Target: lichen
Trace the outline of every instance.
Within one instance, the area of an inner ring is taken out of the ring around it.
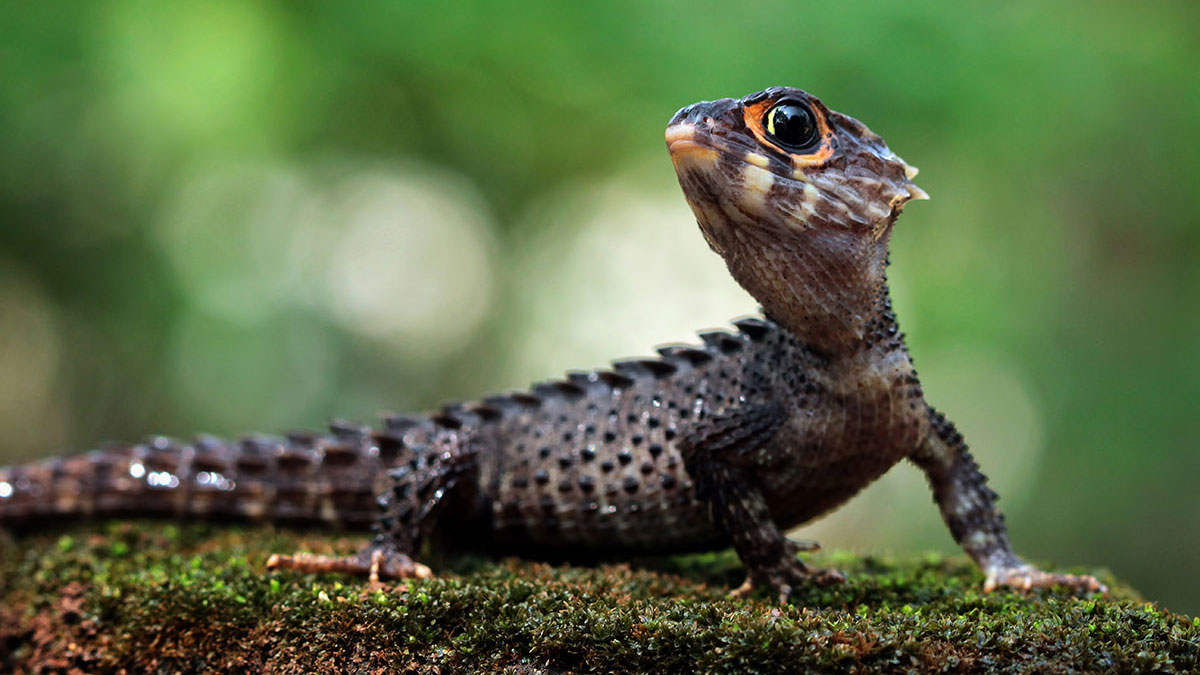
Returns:
[[[1092,570],[1113,588],[1106,597],[1087,598],[1054,591],[982,593],[980,573],[965,560],[932,555],[906,560],[832,552],[815,560],[848,572],[845,585],[801,589],[786,607],[767,599],[729,600],[728,588],[740,580],[740,567],[731,553],[584,567],[463,556],[443,562],[439,578],[373,588],[358,579],[262,572],[269,553],[301,550],[348,554],[362,542],[355,537],[233,527],[114,522],[0,541],[0,670],[219,672],[271,671],[292,672],[787,672],[948,672],[1193,671],[1200,668],[1200,621],[1165,611],[1102,571]]]

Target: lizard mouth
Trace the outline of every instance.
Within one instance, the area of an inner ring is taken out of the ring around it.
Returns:
[[[670,155],[677,168],[683,168],[684,164],[691,165],[702,164],[710,166],[718,161],[720,154],[716,148],[709,144],[701,141],[697,127],[689,123],[678,123],[670,126],[666,129],[665,138]]]
[[[695,126],[689,123],[678,123],[667,126],[665,133],[665,139],[669,148],[678,143],[684,142],[691,143],[695,133]]]

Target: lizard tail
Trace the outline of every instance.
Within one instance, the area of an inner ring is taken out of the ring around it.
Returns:
[[[393,434],[373,432],[367,427],[334,421],[328,433],[302,432],[281,437],[254,436],[231,442],[207,436],[198,437],[189,444],[158,436],[138,445],[116,445],[75,456],[56,458],[0,469],[0,527],[19,528],[66,518],[133,516],[160,516],[342,526],[356,529],[368,526],[380,513],[375,497],[388,485],[388,470],[404,450],[402,441]]]

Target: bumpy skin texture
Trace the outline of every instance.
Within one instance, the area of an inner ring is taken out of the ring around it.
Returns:
[[[954,427],[927,404],[890,307],[884,275],[891,228],[905,201],[926,197],[910,180],[917,173],[865,127],[797,89],[775,88],[746,97],[698,103],[677,113],[665,133],[681,186],[710,246],[725,259],[733,276],[762,303],[765,315],[735,322],[737,331],[702,334],[702,345],[662,347],[659,358],[627,362],[468,405],[452,405],[429,417],[388,417],[379,429],[335,422],[329,433],[247,438],[233,444],[206,437],[184,446],[165,439],[0,470],[0,525],[19,527],[51,516],[156,514],[374,527],[375,539],[356,556],[346,559],[276,556],[270,566],[314,571],[331,570],[392,577],[427,576],[430,570],[412,559],[430,536],[475,547],[501,547],[523,554],[561,558],[703,550],[733,545],[749,572],[741,592],[766,587],[785,599],[795,583],[839,581],[837,572],[810,569],[795,556],[816,544],[789,541],[783,533],[840,505],[903,458],[911,459],[925,472],[953,537],[987,574],[987,588],[1061,584],[1089,590],[1102,589],[1093,578],[1040,573],[1013,554],[993,494]]]

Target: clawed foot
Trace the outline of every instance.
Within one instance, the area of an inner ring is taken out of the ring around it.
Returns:
[[[381,579],[431,578],[433,574],[429,567],[414,561],[407,554],[369,546],[356,554],[346,557],[332,557],[302,553],[294,556],[274,554],[267,561],[267,570],[289,569],[305,573],[335,573],[368,577],[372,586],[379,585]]]
[[[1076,590],[1091,592],[1107,593],[1108,588],[1091,576],[1047,573],[1029,565],[1014,566],[989,570],[984,587],[985,592],[990,592],[1000,587],[1006,587],[1024,591],[1037,587],[1063,586]]]
[[[821,550],[821,546],[818,541],[811,540],[787,539],[785,544],[791,555],[795,555],[801,552],[816,552]]]
[[[789,541],[787,543],[791,556],[785,558],[775,565],[751,570],[742,585],[730,592],[730,596],[734,598],[747,597],[758,589],[771,589],[778,592],[778,601],[782,604],[787,603],[793,589],[803,584],[813,584],[822,586],[845,582],[845,575],[836,570],[811,567],[793,556],[798,552],[819,550],[819,545],[812,541]]]

